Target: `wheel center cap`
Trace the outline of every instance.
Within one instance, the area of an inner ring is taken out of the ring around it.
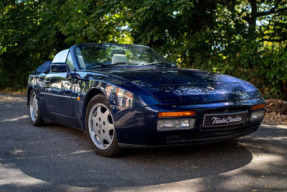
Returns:
[[[102,129],[102,124],[101,125],[100,123],[99,128]]]

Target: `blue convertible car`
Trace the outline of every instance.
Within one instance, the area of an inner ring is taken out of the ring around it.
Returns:
[[[140,45],[108,44],[80,44],[59,52],[54,58],[52,62],[45,62],[28,77],[28,103],[32,124],[39,127],[47,120],[82,130],[86,133],[90,142],[97,153],[104,156],[113,156],[118,154],[121,148],[138,145],[139,146],[145,145],[154,146],[203,143],[221,141],[242,136],[255,132],[259,127],[265,112],[265,102],[258,89],[249,83],[239,79],[226,75],[192,69],[182,69],[169,62],[149,47]]]

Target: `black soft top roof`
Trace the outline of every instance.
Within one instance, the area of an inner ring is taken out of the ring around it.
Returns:
[[[50,70],[50,66],[52,62],[53,61],[45,61],[44,63],[37,68],[34,72],[35,73],[48,73]]]

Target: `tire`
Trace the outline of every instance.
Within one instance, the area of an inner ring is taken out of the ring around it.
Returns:
[[[113,117],[111,112],[111,108],[109,103],[104,95],[98,94],[91,99],[89,103],[86,111],[85,122],[86,131],[88,139],[96,153],[102,156],[111,157],[118,156],[121,151],[117,139],[116,134]]]
[[[31,91],[29,98],[29,112],[31,121],[34,126],[40,126],[44,124],[43,118],[42,117],[38,109],[38,102],[36,93],[33,91]]]

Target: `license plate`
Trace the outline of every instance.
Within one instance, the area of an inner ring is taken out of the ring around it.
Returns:
[[[237,113],[212,114],[205,114],[203,123],[203,127],[217,127],[233,125],[240,124],[246,122],[247,116],[247,112],[239,112]]]

